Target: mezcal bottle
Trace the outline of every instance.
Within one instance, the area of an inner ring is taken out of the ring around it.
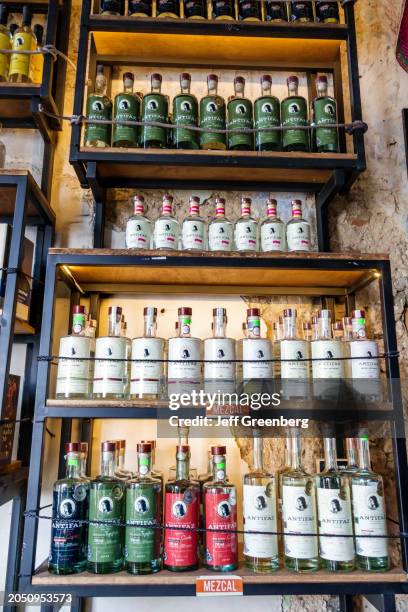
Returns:
[[[172,123],[175,125],[190,125],[196,127],[198,124],[198,105],[197,98],[190,93],[191,81],[191,75],[183,72],[180,76],[180,93],[173,98],[173,108]],[[198,132],[184,128],[178,128],[173,130],[173,147],[176,149],[199,149],[198,138]]]
[[[23,7],[22,24],[14,33],[12,41],[12,50],[21,51],[34,51],[38,45],[33,31],[31,27],[32,17],[31,9],[27,5]],[[9,79],[10,83],[30,83],[30,63],[31,55],[17,53],[10,56]]]
[[[149,574],[161,570],[161,530],[158,528],[161,522],[162,494],[162,482],[152,477],[152,446],[148,443],[139,443],[137,447],[138,475],[127,482],[126,487],[126,514],[125,547],[125,567],[130,574]]]
[[[206,223],[202,217],[199,214],[200,198],[191,195],[189,203],[189,215],[184,220],[182,226],[182,247],[184,250],[195,251],[201,251],[206,249]]]
[[[225,215],[225,198],[216,198],[215,211],[215,216],[209,224],[208,235],[208,247],[210,251],[231,251],[233,243],[233,223],[227,219]]]
[[[288,92],[288,97],[283,100],[281,106],[281,116],[282,126],[291,129],[284,129],[282,137],[283,151],[299,151],[308,152],[310,147],[309,142],[309,135],[307,130],[297,129],[295,128],[308,126],[308,112],[306,99],[298,94],[299,79],[295,76],[291,76],[287,78]]]
[[[303,382],[309,378],[309,349],[309,345],[306,340],[299,338],[297,331],[297,310],[289,308],[283,311],[283,337],[280,343],[281,375],[281,379],[295,379]]]
[[[244,77],[238,76],[234,78],[234,88],[235,92],[234,96],[230,97],[228,102],[227,109],[228,145],[229,150],[254,150],[254,142],[253,133],[243,133],[239,130],[246,129],[253,129],[253,108],[252,103],[249,99],[244,97],[245,83]]]
[[[226,337],[227,314],[225,308],[213,308],[213,326],[212,324],[213,337],[204,340],[204,387],[206,392],[211,393],[233,393],[235,390],[235,340]]]
[[[257,0],[237,0],[238,12],[238,20],[256,21],[260,21],[262,16],[261,11],[261,3]]]
[[[386,516],[383,481],[381,476],[372,471],[370,460],[368,437],[361,437],[359,441],[359,470],[351,475],[352,501],[353,516],[356,545],[356,557],[358,569],[374,572],[385,571],[389,569],[390,563],[388,554]],[[371,536],[385,536],[372,538],[359,536]]]
[[[325,470],[316,476],[318,523],[320,559],[322,568],[332,572],[353,570],[355,566],[355,559],[353,535],[353,528],[349,479],[344,473],[339,471],[337,465],[336,438],[324,438],[325,460]]]
[[[244,476],[243,491],[244,550],[245,566],[257,573],[267,573],[279,569],[278,539],[276,534],[263,534],[258,532],[277,532],[276,495],[275,478],[263,468],[263,444],[262,433],[258,431],[253,431],[253,469]],[[246,533],[248,531],[257,531],[257,535]]]
[[[311,22],[314,20],[313,11],[313,4],[311,1],[301,0],[293,0],[289,3],[290,5],[290,17],[292,21],[307,22]]]
[[[97,65],[94,92],[89,95],[87,101],[86,116],[88,120],[96,119],[97,120],[111,120],[112,116],[112,101],[106,96],[107,81],[104,72],[104,67],[101,65]],[[111,143],[111,125],[108,125],[87,123],[85,129],[84,144],[88,147],[97,147],[102,148],[109,147]]]
[[[156,16],[162,18],[166,17],[175,18],[180,18],[180,2],[177,0],[156,0]]]
[[[261,251],[265,252],[278,251],[286,251],[286,229],[285,225],[277,215],[277,200],[271,198],[267,200],[266,217],[261,223],[260,228]]]
[[[343,353],[343,343],[341,340],[332,338],[331,318],[331,311],[324,309],[319,311],[318,316],[318,334],[316,339],[311,342],[312,361],[312,370],[314,379],[340,379],[344,378],[344,363],[342,359]]]
[[[284,21],[288,21],[288,17],[286,3],[282,3],[281,1],[269,0],[265,0],[265,6],[266,20],[269,21],[279,22]]]
[[[212,14],[212,18],[218,20],[235,20],[235,5],[234,0],[211,0]]]
[[[162,75],[155,73],[151,75],[151,92],[147,94],[143,97],[141,114],[143,122],[153,122],[168,123],[168,97],[161,93]],[[145,148],[166,148],[167,142],[167,136],[165,127],[147,126],[141,127],[141,146]]]
[[[207,15],[207,4],[206,0],[183,0],[184,13],[184,17],[188,19],[206,19]]]
[[[177,337],[169,338],[168,343],[168,393],[188,393],[194,390],[199,391],[202,384],[202,339],[191,337],[191,327],[192,309],[188,307],[180,307],[178,311],[179,324]]]
[[[114,118],[117,121],[138,121],[140,115],[141,101],[138,95],[133,92],[134,84],[134,75],[130,72],[123,73],[123,91],[115,96],[113,108]],[[139,138],[139,128],[135,126],[122,125],[119,123],[113,126],[112,143],[112,147],[125,147],[130,148],[138,146]]]
[[[345,469],[345,473],[351,476],[358,471],[359,467],[358,460],[358,440],[355,438],[346,438],[345,440],[347,461],[347,465]]]
[[[124,5],[125,4],[124,0],[100,0],[100,14],[105,15],[124,15]]]
[[[286,230],[286,239],[288,252],[297,251],[311,251],[310,237],[311,231],[309,222],[302,218],[302,204],[301,200],[292,200],[292,219],[287,223]]]
[[[326,152],[331,153],[339,153],[339,139],[338,128],[332,127],[325,127],[325,125],[337,123],[337,104],[335,99],[328,95],[328,81],[326,75],[321,75],[316,78],[316,83],[317,97],[312,101],[313,121],[315,125],[313,132],[315,148],[317,152],[322,153]]]
[[[317,571],[319,566],[317,528],[315,483],[313,477],[306,473],[301,464],[301,438],[297,436],[291,439],[291,465],[290,469],[281,474],[283,536],[284,546],[284,562],[287,569],[300,573]]]
[[[251,252],[258,251],[258,224],[251,214],[252,199],[245,197],[241,198],[241,217],[236,222],[234,228],[234,236],[235,250],[242,252]]]
[[[125,242],[126,248],[149,249],[151,245],[152,231],[152,223],[145,215],[145,201],[143,195],[135,195],[130,199],[133,206],[133,215],[128,220],[126,226],[126,231]]]
[[[85,335],[86,322],[85,307],[80,305],[73,306],[72,325],[72,333],[60,339],[56,389],[56,397],[60,399],[69,398],[71,399],[88,398],[90,393],[90,368],[91,346],[91,339]]]
[[[242,374],[244,381],[255,379],[270,379],[273,377],[272,356],[272,347],[269,338],[260,338],[260,321],[261,323],[260,310],[257,308],[251,308],[247,310],[247,336],[242,339],[242,355],[243,363]]]
[[[128,11],[129,15],[135,17],[152,17],[152,0],[129,0]]]
[[[272,85],[272,77],[269,75],[263,75],[261,78],[261,96],[254,102],[254,125],[255,129],[262,128],[262,129],[280,126],[280,102],[278,98],[272,95],[271,91]],[[276,131],[264,132],[260,131],[255,133],[255,150],[260,151],[270,150],[278,152],[281,148],[281,131]]]
[[[339,23],[340,19],[339,12],[339,6],[337,0],[317,0],[315,4],[316,17],[317,21],[324,23]]]
[[[93,397],[103,399],[125,399],[128,393],[129,373],[130,341],[128,338],[121,336],[121,322],[122,308],[114,306],[109,308],[108,315],[108,335],[104,337],[100,337],[96,339],[95,361],[93,391]]]
[[[167,193],[163,198],[161,212],[160,216],[156,219],[154,227],[154,248],[159,250],[163,249],[178,250],[180,229],[179,223],[175,218],[173,212],[173,197]]]
[[[366,330],[366,315],[364,310],[354,310],[351,317],[352,331],[352,339],[347,343],[348,355],[351,357],[350,362],[350,378],[357,379],[380,379],[380,373],[378,343],[374,340],[368,340]]]
[[[0,49],[9,50],[11,49],[11,36],[9,28],[7,27],[8,15],[9,15],[8,8],[5,4],[0,4]],[[8,54],[0,54],[0,82],[7,82],[9,73],[10,55]]]
[[[51,534],[51,546],[48,565],[49,571],[53,574],[62,575],[79,573],[85,570],[87,565],[86,546],[86,523],[80,522],[88,520],[89,488],[89,481],[84,479],[81,475],[81,443],[66,443],[65,447],[66,457],[66,477],[56,482],[53,489],[52,525]]]
[[[120,525],[124,517],[124,482],[114,477],[115,463],[115,442],[102,442],[101,447],[101,474],[95,479],[91,481],[90,489],[88,547],[88,562],[87,567],[88,571],[97,574],[104,574],[117,572],[121,570],[123,565],[122,546],[122,529]]]
[[[206,534],[205,539],[205,557],[206,567],[211,570],[221,572],[232,571],[238,567],[237,512],[237,495],[235,485],[229,483],[226,474],[226,446],[213,446],[211,449],[213,461],[213,476],[211,481],[204,483],[203,487],[204,493],[204,506]]]
[[[42,83],[44,62],[44,55],[41,53],[31,56],[30,65],[30,78],[31,82],[36,83]],[[44,29],[42,25],[36,24],[33,28],[33,32],[37,42],[37,46],[36,49],[37,51],[41,49],[43,45],[43,39]]]
[[[200,127],[203,129],[216,129],[225,130],[226,126],[226,109],[224,99],[217,94],[218,78],[214,73],[207,76],[207,82],[208,94],[200,100]],[[204,131],[200,133],[200,145],[201,149],[212,150],[226,150],[226,133],[208,132]]]
[[[144,331],[142,337],[134,338],[131,346],[132,356],[131,371],[130,394],[130,398],[144,398],[157,399],[163,394],[165,342],[163,339],[156,336],[157,326],[157,308],[151,307],[145,307],[143,312],[144,322]]]
[[[164,512],[165,520],[164,549],[164,569],[177,572],[198,569],[198,538],[200,495],[198,483],[191,481],[189,476],[190,446],[182,444],[177,446],[176,455],[176,478],[165,485],[165,493]]]

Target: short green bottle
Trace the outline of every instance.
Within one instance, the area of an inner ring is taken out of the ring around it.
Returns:
[[[309,135],[307,130],[295,128],[308,126],[308,112],[306,99],[298,94],[299,79],[295,76],[291,76],[287,78],[288,92],[288,97],[283,100],[281,106],[281,115],[282,127],[292,128],[283,130],[282,142],[284,151],[299,151],[308,152],[310,147],[309,142]]]
[[[143,97],[142,108],[142,121],[147,122],[151,122],[168,123],[168,97],[161,93],[162,75],[155,73],[151,75],[151,92],[147,94]],[[143,126],[141,129],[141,146],[145,148],[166,148],[167,144],[167,129],[159,126]]]
[[[254,125],[255,129],[264,129],[278,127],[280,126],[280,100],[271,94],[272,82],[272,77],[269,75],[263,75],[261,78],[261,96],[254,102]],[[255,149],[258,151],[279,151],[281,148],[281,132],[278,130],[269,132],[257,131],[255,137]]]
[[[312,105],[313,115],[313,121],[315,125],[313,136],[314,149],[318,152],[323,153],[339,153],[339,141],[338,128],[334,127],[325,127],[325,125],[337,123],[337,107],[336,100],[332,97],[328,95],[328,81],[326,75],[321,75],[316,78],[316,84],[317,96],[313,101]]]
[[[104,72],[104,68],[101,64],[97,66],[94,92],[88,96],[86,111],[87,120],[112,120],[112,102],[106,94],[107,82]],[[111,125],[108,124],[86,123],[84,142],[86,147],[97,147],[102,148],[109,147],[111,143]]]
[[[226,127],[226,109],[224,99],[218,95],[217,91],[218,87],[218,77],[214,73],[207,76],[207,85],[208,91],[207,95],[202,98],[200,102],[200,127],[204,130],[200,134],[200,148],[206,150],[226,150],[226,134],[222,132],[204,131],[208,129],[213,130],[219,129],[224,131]]]
[[[114,102],[114,117],[115,121],[137,121],[140,115],[141,101],[139,97],[133,92],[134,84],[134,75],[127,71],[123,76],[123,91],[116,96]],[[139,128],[135,126],[116,124],[113,129],[112,142],[112,147],[124,147],[133,148],[138,146],[139,136]]]
[[[228,150],[242,150],[246,151],[254,149],[254,142],[253,133],[244,133],[239,130],[246,129],[253,129],[253,106],[250,100],[244,97],[245,83],[244,77],[238,76],[234,80],[234,88],[235,94],[229,100],[227,107],[228,143]]]
[[[196,97],[190,93],[191,81],[191,75],[183,72],[180,76],[180,93],[175,96],[173,100],[172,124],[177,125],[184,125],[197,127],[198,121],[198,103]],[[198,139],[199,140],[198,132],[181,127],[172,130],[173,134],[173,147],[176,149],[199,149]]]

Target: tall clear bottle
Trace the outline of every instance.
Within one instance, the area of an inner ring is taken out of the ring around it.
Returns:
[[[287,252],[300,251],[310,252],[311,248],[311,231],[309,222],[302,218],[302,204],[301,200],[292,200],[292,219],[287,223],[286,232]]]
[[[387,571],[390,567],[390,562],[388,554],[387,525],[383,480],[381,476],[373,471],[371,467],[368,437],[360,437],[359,442],[359,470],[351,475],[352,503],[356,550],[357,569],[373,572]],[[370,538],[371,535],[376,537]]]
[[[152,223],[145,215],[145,201],[143,196],[138,194],[134,196],[130,199],[133,206],[133,215],[129,217],[126,226],[125,244],[126,248],[147,249],[151,248],[152,228]]]
[[[0,49],[9,50],[11,49],[11,35],[10,30],[7,26],[8,19],[9,13],[7,5],[1,3],[0,8]],[[10,60],[10,55],[8,54],[0,53],[0,82],[7,82],[8,80]]]
[[[161,93],[162,79],[161,74],[155,73],[151,75],[151,91],[143,97],[142,106],[142,121],[147,122],[151,122],[168,123],[168,97]],[[146,125],[141,128],[141,146],[145,148],[166,148],[167,144],[167,131],[165,127],[149,126]]]
[[[131,398],[145,398],[156,399],[162,396],[164,389],[164,378],[165,340],[156,336],[157,328],[157,308],[153,307],[145,307],[143,312],[144,322],[144,331],[142,337],[134,338],[131,346],[132,356],[130,390],[130,394]]]
[[[214,73],[207,76],[207,83],[208,93],[200,101],[200,127],[203,129],[216,129],[225,130],[226,126],[226,108],[224,99],[217,94],[218,82],[218,77]],[[208,132],[204,131],[200,133],[200,145],[201,149],[216,150],[226,150],[226,134],[221,132]]]
[[[184,220],[182,226],[182,246],[184,250],[195,251],[201,251],[206,250],[206,222],[200,215],[200,198],[196,196],[191,196],[189,203],[189,214]]]
[[[297,310],[289,308],[283,311],[283,337],[280,343],[281,375],[281,379],[293,379],[301,381],[305,381],[309,378],[310,368],[309,363],[310,353],[309,344],[306,340],[299,338],[297,328]]]
[[[260,226],[260,233],[261,251],[265,252],[278,251],[286,251],[286,229],[285,225],[277,215],[277,203],[276,199],[269,198],[267,201],[266,216]]]
[[[91,339],[85,335],[86,331],[86,323],[85,306],[78,305],[73,307],[72,322],[72,333],[60,339],[58,365],[56,387],[56,397],[59,399],[73,399],[88,398],[90,393],[90,367],[91,347]]]
[[[23,8],[22,24],[14,33],[12,41],[12,50],[19,51],[32,51],[36,50],[37,42],[31,26],[32,20],[32,11],[26,4]],[[9,82],[14,83],[30,83],[30,64],[31,54],[25,54],[17,53],[10,56],[9,75]]]
[[[283,151],[299,151],[308,152],[310,147],[309,140],[309,134],[307,130],[299,129],[308,125],[308,108],[306,99],[298,94],[299,80],[297,76],[291,76],[287,78],[288,93],[288,97],[283,100],[281,106],[281,116],[282,126],[287,127],[283,132],[282,137]]]
[[[97,65],[96,72],[95,84],[93,93],[88,95],[86,110],[86,116],[88,120],[112,120],[112,102],[106,93],[107,85],[107,80],[104,73],[104,69],[103,65]],[[108,124],[99,124],[87,123],[85,128],[84,143],[86,147],[94,147],[105,148],[110,146],[111,142],[111,136],[112,126]]]
[[[236,250],[242,252],[254,252],[258,251],[258,224],[251,214],[251,208],[252,202],[251,198],[243,197],[241,200],[241,216],[236,222],[234,228],[234,241]]]
[[[134,74],[130,72],[123,73],[123,91],[115,96],[113,108],[114,119],[117,121],[138,121],[140,116],[141,104],[140,97],[134,93]],[[120,124],[116,124],[113,128],[112,139],[112,147],[123,147],[128,148],[137,147],[139,142],[139,127]]]
[[[278,98],[271,93],[272,83],[272,77],[269,75],[263,75],[261,78],[261,95],[254,103],[254,125],[255,129],[263,129],[276,127],[280,126],[281,119],[280,116],[280,102]],[[270,150],[278,152],[281,148],[281,131],[276,131],[264,132],[260,131],[255,133],[255,150],[260,151]]]
[[[208,230],[208,249],[211,251],[231,251],[233,244],[233,223],[227,219],[225,215],[225,198],[216,198],[215,211],[215,216],[210,222]]]
[[[127,397],[129,389],[129,363],[131,344],[130,339],[125,337],[121,336],[121,324],[122,308],[117,306],[111,306],[108,311],[108,335],[103,337],[97,337],[96,342],[94,375],[93,390],[93,397],[101,399],[123,399]]]
[[[172,121],[174,125],[184,125],[197,127],[198,123],[198,105],[197,98],[190,93],[191,83],[191,75],[188,73],[180,73],[180,91],[173,99],[173,114]],[[173,130],[173,145],[175,149],[199,149],[198,136],[198,132],[187,128],[179,128]]]
[[[276,488],[274,476],[266,471],[263,466],[263,444],[262,431],[253,431],[253,469],[243,477],[243,511],[244,533],[244,557],[246,567],[258,573],[267,573],[279,569],[278,539],[276,533],[272,535],[263,532],[277,532]],[[246,533],[255,530],[257,534]]]
[[[170,194],[163,195],[163,201],[160,216],[156,219],[154,227],[154,247],[159,250],[165,249],[178,250],[179,243],[180,227],[179,223],[173,213],[173,198]]]
[[[354,310],[351,314],[351,325],[352,337],[347,343],[347,355],[352,358],[349,360],[348,377],[354,379],[374,379],[378,380],[380,376],[379,352],[377,342],[367,338],[366,325],[366,314],[364,310]]]
[[[345,441],[347,461],[347,465],[345,469],[345,473],[350,476],[357,472],[359,468],[358,455],[358,439],[354,438],[346,438]]]
[[[191,337],[191,331],[192,309],[188,307],[182,307],[178,309],[179,328],[178,329],[178,336],[168,340],[168,393],[190,393],[194,390],[199,391],[202,384],[202,339]]]
[[[328,124],[337,124],[337,105],[336,101],[333,97],[328,95],[328,81],[326,75],[321,75],[316,78],[316,83],[317,97],[312,101],[313,120],[315,127],[313,133],[314,147],[316,151],[322,153],[326,152],[331,153],[337,153],[340,151],[339,144],[339,139],[338,128],[326,127]]]
[[[341,340],[332,338],[331,311],[326,309],[321,309],[318,314],[318,337],[311,342],[312,356],[312,370],[314,379],[340,379],[344,378],[343,344]]]
[[[231,338],[226,338],[227,312],[225,308],[213,308],[213,337],[204,340],[204,387],[206,392],[211,393],[233,393],[235,390],[235,340]]]
[[[352,571],[355,566],[355,557],[353,535],[353,526],[351,506],[351,498],[349,480],[346,474],[338,470],[337,461],[336,438],[324,438],[325,464],[325,470],[316,476],[319,543],[320,557],[322,568],[332,572],[345,571]]]
[[[272,348],[271,341],[267,338],[261,338],[261,321],[260,310],[257,308],[251,308],[247,310],[247,336],[242,339],[242,355],[243,365],[242,372],[243,380],[246,381],[253,379],[260,379],[267,380],[273,378]]]
[[[254,140],[253,133],[245,133],[240,130],[253,129],[253,106],[250,100],[244,96],[245,88],[245,77],[237,76],[234,80],[234,96],[230,97],[227,106],[228,143],[228,150],[254,150]]]

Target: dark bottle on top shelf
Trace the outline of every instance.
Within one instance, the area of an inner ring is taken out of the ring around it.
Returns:
[[[180,18],[180,2],[177,0],[156,0],[156,16],[162,18],[166,17],[173,18]]]
[[[324,23],[339,23],[340,19],[339,12],[339,6],[337,0],[324,0],[322,1],[317,1],[315,5],[316,17],[317,21]]]
[[[287,8],[286,4],[279,1],[271,0],[265,0],[265,13],[267,21],[288,21],[288,17]]]
[[[280,126],[280,100],[271,94],[272,78],[270,75],[263,75],[261,78],[261,96],[254,102],[254,128],[268,128]],[[281,131],[260,132],[256,132],[255,139],[255,149],[258,151],[270,150],[279,151],[281,148]]]
[[[129,0],[128,11],[129,15],[135,17],[152,17],[152,0]]]
[[[134,82],[134,75],[130,71],[123,74],[123,91],[115,96],[113,110],[114,108],[114,119],[118,121],[120,120],[127,121],[136,121],[139,119],[141,104],[140,98],[133,92]],[[135,126],[117,124],[113,126],[112,141],[112,147],[137,147],[139,138],[139,128]]]
[[[254,150],[254,144],[253,133],[245,133],[238,131],[244,129],[253,129],[253,106],[251,101],[244,97],[245,83],[245,79],[238,75],[234,80],[234,85],[235,95],[230,98],[227,107],[228,143],[228,149],[233,150]]]
[[[235,4],[234,0],[211,0],[212,12],[212,18],[218,20],[235,20]]]
[[[239,20],[254,21],[260,21],[262,17],[261,8],[261,2],[258,0],[238,0],[238,16]]]
[[[168,97],[161,93],[162,75],[155,73],[151,75],[151,92],[145,95],[142,102],[142,121],[147,122],[153,122],[168,123]],[[141,146],[145,148],[166,148],[167,144],[167,131],[164,127],[146,126],[141,127]]]
[[[291,0],[289,7],[290,13],[290,17],[291,21],[308,22],[313,22],[314,18],[313,11],[313,4],[311,1],[297,0]]]
[[[184,12],[184,17],[190,19],[207,19],[207,4],[206,0],[183,0]]]
[[[175,125],[190,125],[196,127],[198,123],[198,103],[196,97],[190,93],[191,79],[191,75],[183,72],[180,76],[180,91],[173,99],[173,104],[172,123]],[[198,138],[198,132],[184,128],[178,128],[173,130],[173,147],[176,149],[199,149]]]
[[[125,3],[124,0],[100,0],[100,14],[105,15],[124,15],[124,7]]]
[[[282,141],[284,151],[309,151],[309,135],[307,130],[300,130],[295,128],[300,127],[308,126],[308,115],[306,99],[298,94],[299,79],[295,76],[291,76],[287,78],[288,92],[288,97],[282,101],[281,108],[281,116],[282,126],[287,126],[294,129],[283,130]]]

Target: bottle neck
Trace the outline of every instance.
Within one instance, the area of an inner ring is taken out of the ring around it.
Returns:
[[[164,216],[173,216],[172,203],[172,202],[168,200],[164,200],[162,206],[161,215]]]
[[[251,203],[249,202],[243,201],[241,204],[241,217],[250,217],[251,215]]]
[[[75,313],[73,314],[72,325],[72,335],[79,336],[83,336],[87,334],[85,332],[86,328],[86,317],[84,313]]]
[[[301,445],[301,441],[300,437],[296,436],[291,438],[291,458],[290,465],[293,470],[301,470],[301,451],[302,453]]]
[[[347,466],[348,469],[354,469],[358,468],[359,463],[358,462],[358,452],[357,448],[356,439],[352,438],[346,438],[346,444]]]
[[[322,85],[320,84],[317,89],[317,97],[321,98],[329,96],[328,95],[328,86],[326,85]]]
[[[81,456],[81,463],[80,474],[83,478],[84,477],[86,476],[87,466],[87,455],[86,453],[82,453]]]
[[[124,81],[124,84],[123,89],[125,94],[133,94],[134,85],[133,81]]]
[[[329,318],[323,318],[323,317],[318,319],[318,333],[319,339],[331,339],[332,337],[331,324],[331,319]]]
[[[125,463],[125,449],[124,447],[120,449],[118,457],[118,469],[120,470],[124,469]]]
[[[225,318],[221,316],[215,316],[213,319],[213,337],[216,338],[225,338],[226,332],[226,325]]]
[[[158,94],[162,93],[161,92],[161,83],[157,82],[155,82],[151,84],[151,93]]]
[[[370,453],[369,448],[369,442],[368,438],[359,438],[359,469],[366,471],[371,471]]]
[[[189,438],[188,440],[189,432],[189,427],[183,426],[179,426],[178,429],[178,444],[181,445],[186,445],[186,447],[189,443]]]
[[[219,218],[225,217],[225,206],[222,204],[216,203],[215,215],[218,219]]]
[[[191,316],[189,315],[180,315],[178,319],[179,324],[178,327],[178,333],[179,337],[191,337]]]
[[[102,452],[101,459],[101,475],[104,476],[113,477],[115,472],[115,455],[114,451],[106,451]]]
[[[81,477],[81,457],[80,453],[74,452],[69,452],[66,457],[66,477],[70,479],[75,479]]]
[[[291,315],[293,316],[288,316],[283,318],[283,335],[284,339],[296,339],[297,336],[296,331],[296,315]]]
[[[146,477],[150,477],[153,463],[152,460],[152,453],[138,453],[138,472],[140,476]]]
[[[292,85],[288,86],[288,95],[289,97],[293,97],[298,96],[298,85],[294,84],[290,84]]]
[[[284,461],[284,466],[286,467],[290,467],[291,465],[291,458],[292,460],[291,454],[292,438],[288,436],[287,436],[285,440]]]
[[[182,95],[189,95],[190,93],[190,88],[191,84],[189,83],[183,83],[182,82],[180,91]]]
[[[101,75],[97,75],[95,82],[95,93],[99,95],[105,95],[107,84],[106,78],[102,73]]]
[[[253,440],[253,460],[254,470],[258,472],[263,471],[263,438],[255,433]]]
[[[108,334],[109,336],[120,337],[121,333],[121,320],[119,316],[115,313],[111,313],[113,314],[109,314],[108,321]]]
[[[247,337],[250,338],[260,338],[260,317],[258,316],[252,316],[247,318]]]
[[[157,324],[154,317],[152,316],[145,316],[144,319],[144,337],[154,337],[156,336],[157,328]]]
[[[324,438],[325,465],[325,471],[337,471],[337,459],[336,438]]]
[[[190,454],[183,452],[178,452],[176,456],[176,480],[189,480],[189,476]]]
[[[271,96],[271,92],[272,84],[270,83],[263,82],[261,88],[261,92],[262,96]]]
[[[235,87],[235,97],[238,98],[243,98],[244,96],[244,88],[241,86],[237,87]]]
[[[224,481],[226,480],[226,459],[224,455],[213,455],[212,460],[212,470],[213,480],[217,482]]]

